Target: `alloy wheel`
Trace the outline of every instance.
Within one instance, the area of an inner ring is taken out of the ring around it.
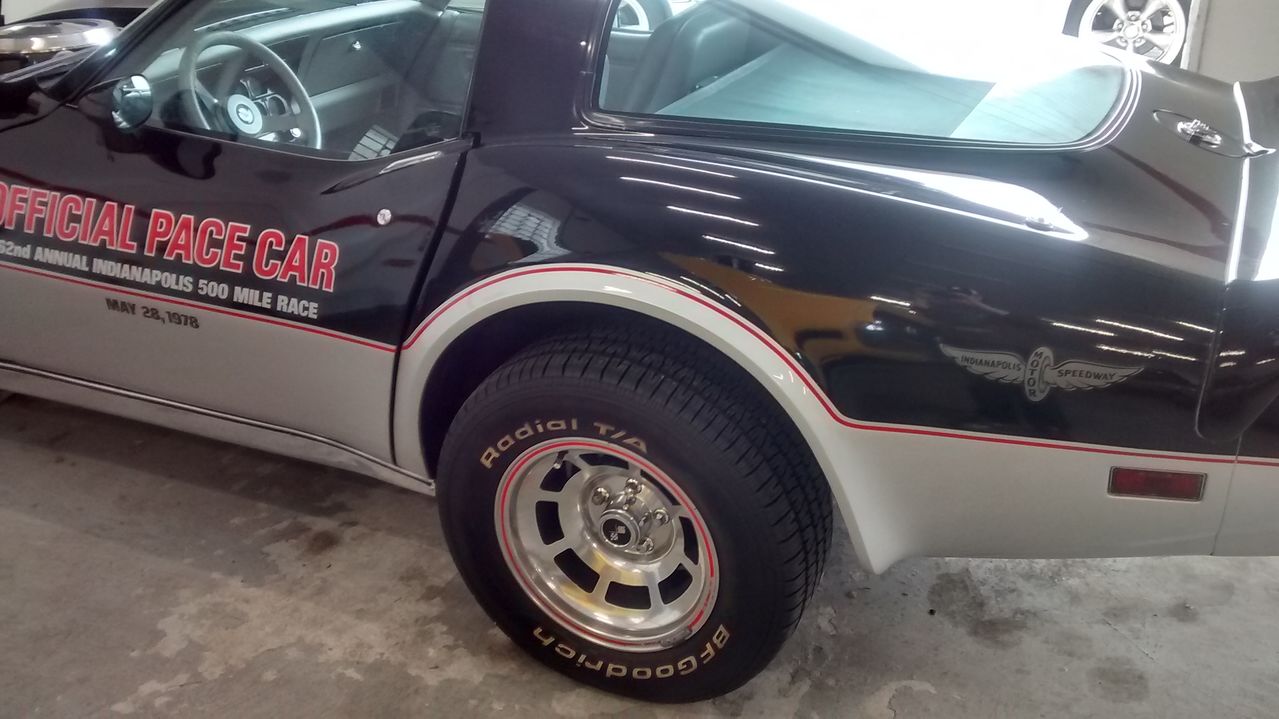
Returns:
[[[1080,37],[1166,64],[1172,64],[1180,55],[1188,38],[1188,20],[1186,12],[1179,0],[1092,0],[1083,13],[1079,30]]]
[[[555,440],[529,449],[508,469],[497,491],[495,510],[499,539],[506,562],[537,606],[575,634],[591,641],[630,652],[658,651],[675,645],[697,631],[713,610],[718,582],[715,550],[705,523],[685,493],[663,472],[635,454],[616,446],[589,440]]]

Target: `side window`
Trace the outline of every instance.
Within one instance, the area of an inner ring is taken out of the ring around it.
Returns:
[[[152,111],[147,125],[334,159],[371,159],[453,138],[460,133],[479,42],[485,0],[376,0],[349,2],[334,0],[195,0],[185,5],[139,44],[111,71],[114,77],[142,76],[142,86],[150,90]]]
[[[1081,41],[1063,37],[1032,37],[1034,47],[1010,49],[1004,39],[977,40],[985,30],[973,22],[985,15],[953,0],[916,0],[910,3],[873,0],[706,0],[689,4],[649,29],[628,28],[630,0],[621,0],[612,19],[597,106],[607,113],[756,125],[1005,143],[1051,145],[1076,143],[1094,134],[1110,118],[1127,90],[1130,73],[1120,61]]]

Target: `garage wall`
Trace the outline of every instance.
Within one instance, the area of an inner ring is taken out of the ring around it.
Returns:
[[[1279,76],[1279,43],[1275,42],[1279,34],[1279,0],[1211,0],[1206,9],[1206,19],[1202,40],[1199,72],[1227,81],[1241,81],[1263,79]]]
[[[14,22],[42,11],[51,4],[50,0],[0,0],[0,9],[7,22]]]

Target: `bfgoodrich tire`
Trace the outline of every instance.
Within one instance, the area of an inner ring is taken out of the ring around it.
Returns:
[[[448,543],[460,572],[483,608],[516,644],[552,669],[604,690],[650,701],[685,702],[715,697],[741,686],[767,665],[797,623],[818,582],[830,546],[832,515],[829,493],[811,455],[792,426],[736,368],[693,339],[642,324],[631,328],[582,330],[535,345],[499,369],[466,401],[446,439],[440,471],[439,505]]]

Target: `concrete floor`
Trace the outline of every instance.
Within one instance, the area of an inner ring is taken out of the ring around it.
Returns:
[[[1184,559],[1065,562],[922,560],[902,564],[881,578],[857,572],[842,539],[817,600],[784,653],[767,673],[733,695],[701,705],[670,708],[628,702],[574,685],[517,654],[469,599],[444,548],[432,501],[359,477],[27,398],[0,403],[0,716],[381,717],[451,715],[660,716],[1001,717],[1275,717],[1279,711],[1279,560]]]

